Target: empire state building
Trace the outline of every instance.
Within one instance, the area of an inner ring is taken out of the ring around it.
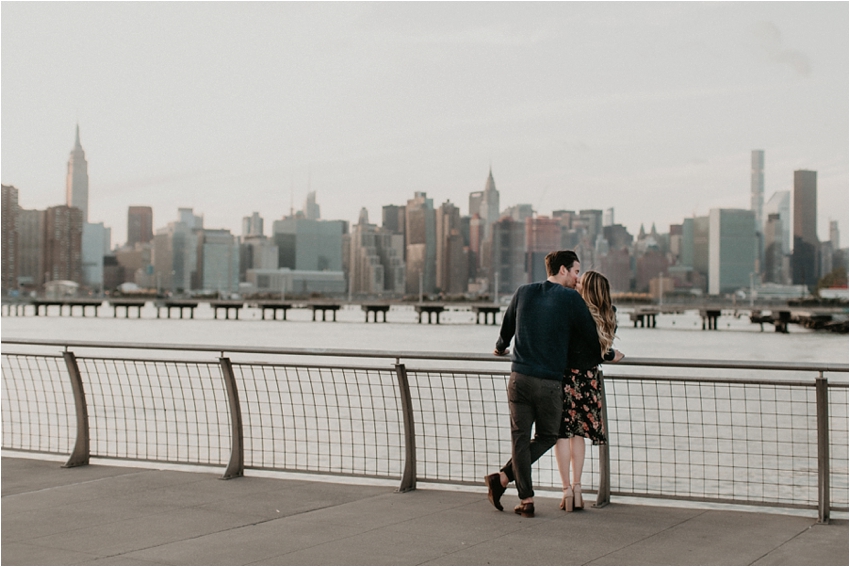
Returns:
[[[496,189],[491,167],[489,174],[482,196],[481,209],[480,215],[484,222],[484,235],[485,239],[490,239],[492,232],[492,224],[498,220],[500,216],[499,207],[500,200],[498,190]]]
[[[79,125],[77,125],[75,145],[70,154],[68,164],[66,184],[66,203],[68,207],[77,207],[83,212],[83,223],[88,222],[88,189],[89,185],[87,169],[87,162],[85,158],[85,154],[80,142]]]

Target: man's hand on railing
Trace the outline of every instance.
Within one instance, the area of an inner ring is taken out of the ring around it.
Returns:
[[[494,349],[493,353],[497,356],[506,356],[510,353],[510,349],[506,349],[502,351],[497,350],[499,349]]]

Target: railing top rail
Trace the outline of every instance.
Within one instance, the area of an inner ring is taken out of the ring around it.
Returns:
[[[497,357],[492,354],[472,353],[455,353],[416,351],[393,351],[310,348],[251,347],[228,345],[194,345],[92,341],[69,341],[3,338],[0,342],[5,344],[60,347],[65,349],[76,348],[179,351],[262,354],[271,355],[312,356],[406,360],[433,360],[479,362],[509,362],[509,357]],[[715,360],[627,357],[618,364],[624,366],[650,367],[735,369],[747,369],[781,371],[799,371],[847,373],[850,369],[848,363],[823,363]]]

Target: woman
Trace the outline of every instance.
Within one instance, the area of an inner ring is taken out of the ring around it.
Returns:
[[[607,443],[606,433],[601,419],[602,401],[598,376],[598,365],[604,361],[619,362],[624,356],[621,352],[612,349],[616,328],[616,310],[611,303],[610,286],[607,278],[598,272],[591,270],[585,273],[577,283],[576,288],[587,304],[596,324],[597,335],[589,337],[580,336],[571,337],[568,355],[569,369],[565,375],[563,416],[559,437],[555,447],[555,453],[562,482],[563,494],[560,508],[566,511],[584,508],[581,490],[581,478],[585,455],[585,438],[589,438],[594,445]],[[570,485],[570,471],[572,463],[573,481]]]

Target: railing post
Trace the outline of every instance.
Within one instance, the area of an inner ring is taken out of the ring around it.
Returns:
[[[88,465],[90,456],[90,448],[89,425],[86,399],[80,372],[74,352],[64,351],[63,355],[71,380],[71,386],[75,404],[76,422],[76,439],[73,451],[64,465],[65,468]]]
[[[829,404],[828,381],[821,370],[815,382],[816,396],[817,427],[818,467],[818,523],[828,524],[830,519],[830,474],[829,441]]]
[[[220,357],[220,363],[223,377],[226,387],[231,423],[231,456],[226,469],[221,479],[225,480],[244,476],[244,460],[243,429],[241,411],[236,383],[230,358]]]
[[[599,508],[607,506],[610,502],[610,458],[609,445],[611,442],[611,437],[607,413],[607,401],[603,373],[600,369],[597,376],[602,404],[601,419],[608,443],[598,445],[599,449],[599,483],[597,493],[597,499],[594,507]]]
[[[403,417],[405,444],[405,462],[400,486],[397,492],[404,492],[411,491],[416,489],[416,445],[412,403],[408,379],[405,366],[406,365],[397,363],[395,366],[399,387]]]

